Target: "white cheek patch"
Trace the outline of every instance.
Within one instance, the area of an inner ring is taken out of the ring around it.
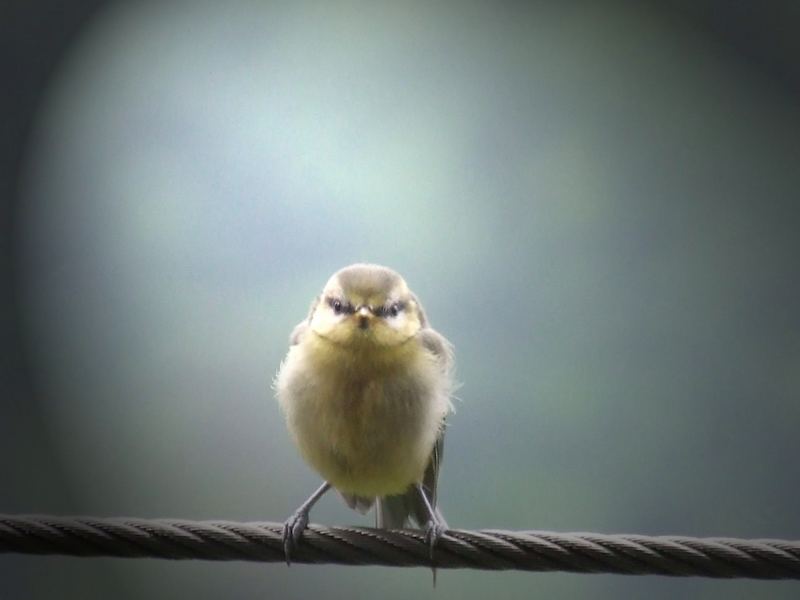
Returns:
[[[396,330],[401,330],[405,328],[408,323],[408,319],[404,312],[402,312],[395,317],[388,316],[390,317],[385,318],[385,322],[392,328]]]
[[[331,309],[326,307],[325,309],[317,310],[312,318],[311,324],[312,328],[328,329],[344,321],[348,315],[344,313],[337,315]]]

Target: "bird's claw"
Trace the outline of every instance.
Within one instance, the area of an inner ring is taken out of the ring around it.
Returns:
[[[298,510],[284,523],[283,530],[283,545],[286,563],[289,567],[291,563],[291,556],[294,550],[298,546],[304,530],[307,528],[309,519],[308,511]]]
[[[447,531],[447,526],[437,520],[432,519],[426,524],[425,541],[429,546],[430,550],[430,558],[432,562],[434,558],[434,550],[436,545],[441,538]]]

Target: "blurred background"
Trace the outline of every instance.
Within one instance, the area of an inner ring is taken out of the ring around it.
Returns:
[[[0,512],[283,521],[319,483],[289,441],[270,383],[288,346],[287,336],[332,271],[355,261],[381,262],[401,272],[425,304],[432,323],[455,344],[462,388],[448,432],[439,499],[453,527],[800,538],[800,436],[800,203],[800,13],[796,3],[709,2],[528,4],[262,3],[15,3],[7,5],[4,60],[9,68],[4,150],[3,347],[6,392],[0,405]],[[384,598],[585,597],[797,598],[798,583],[556,574],[441,572],[435,592],[429,570],[15,556],[0,556],[4,598],[336,598],[380,596]],[[311,513],[314,523],[372,524],[329,495]]]

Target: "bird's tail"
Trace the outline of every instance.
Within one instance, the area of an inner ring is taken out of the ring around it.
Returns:
[[[410,509],[407,494],[379,497],[376,503],[376,528],[389,529],[403,528],[408,526]]]
[[[412,520],[420,527],[425,527],[429,520],[427,509],[417,490],[412,486],[403,494],[381,497],[376,499],[376,527],[386,529],[403,528],[408,526]],[[441,523],[447,526],[438,508],[433,506],[435,513]]]

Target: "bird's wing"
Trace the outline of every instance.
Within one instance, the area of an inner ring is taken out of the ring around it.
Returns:
[[[420,341],[423,346],[434,355],[444,375],[450,378],[454,363],[454,356],[452,344],[443,336],[431,328],[424,328],[417,334]]]
[[[430,328],[426,328],[420,332],[422,345],[435,356],[444,376],[451,379],[454,361],[453,348],[449,341],[436,331]],[[427,491],[432,505],[435,509],[437,502],[437,485],[439,469],[443,458],[444,438],[446,423],[444,417],[440,426],[440,432],[433,449],[430,461],[423,480],[423,484]]]
[[[406,526],[410,517],[420,526],[425,526],[429,519],[428,511],[415,489],[411,488],[403,494],[379,498],[377,502],[376,519],[376,526],[380,528],[401,528]],[[443,418],[422,482],[427,497],[441,522],[446,523],[437,506],[437,488],[438,476],[443,457],[445,422]],[[436,357],[444,376],[449,378],[453,367],[453,355],[452,346],[446,339],[433,329],[425,328],[418,334],[421,344]]]
[[[380,497],[376,499],[376,527],[387,529],[403,528],[409,525],[409,518],[416,522],[419,526],[423,527],[428,523],[429,519],[427,508],[421,499],[416,489],[412,485],[405,493],[396,495]],[[427,468],[423,478],[423,488],[440,521],[444,523],[444,519],[436,505],[436,491],[438,474],[442,456],[444,437],[444,430],[442,430],[436,442]]]
[[[296,345],[300,343],[308,329],[314,313],[319,302],[319,296],[313,300],[306,318],[296,326],[294,328],[291,333],[289,338],[290,342],[290,345]]]

